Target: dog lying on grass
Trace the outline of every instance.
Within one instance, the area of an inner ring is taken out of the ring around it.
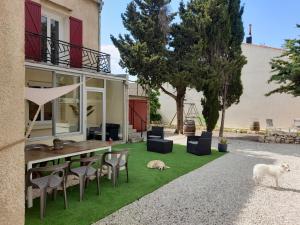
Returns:
[[[265,175],[270,176],[274,178],[275,179],[276,187],[278,187],[278,180],[279,178],[282,174],[290,171],[289,165],[287,163],[283,163],[280,165],[274,165],[260,164],[256,164],[253,169],[253,178],[256,184],[260,184],[259,183],[263,178]]]
[[[148,168],[155,169],[163,170],[171,167],[166,166],[164,162],[160,160],[153,160],[151,161],[147,164],[147,166]]]

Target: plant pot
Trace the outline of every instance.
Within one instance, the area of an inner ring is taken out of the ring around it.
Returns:
[[[218,143],[218,148],[219,152],[227,152],[227,144],[224,144]]]

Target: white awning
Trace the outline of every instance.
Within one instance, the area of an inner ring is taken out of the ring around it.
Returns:
[[[77,84],[71,85],[61,86],[63,87],[46,88],[32,88],[26,87],[25,90],[25,99],[26,99],[35,103],[40,106],[44,105],[45,104],[70,92],[76,89],[81,83]]]

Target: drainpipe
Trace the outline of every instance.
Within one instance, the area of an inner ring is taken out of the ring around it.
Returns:
[[[103,0],[99,0],[98,3],[98,13],[99,11],[98,16],[98,46],[99,44],[98,49],[100,53],[101,51],[101,16],[102,10],[104,3],[104,1]]]

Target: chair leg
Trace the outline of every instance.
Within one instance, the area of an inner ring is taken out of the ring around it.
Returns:
[[[101,192],[100,187],[100,178],[101,176],[97,170],[97,179],[96,177],[97,181],[97,193],[99,196]]]
[[[52,191],[52,195],[54,202],[56,200],[57,194],[57,190],[55,187]]]
[[[65,210],[66,209],[68,208],[67,194],[66,191],[66,185],[64,180],[63,185],[64,199]]]
[[[79,176],[80,190],[80,201],[84,200],[83,199],[85,184],[85,176]]]
[[[113,186],[116,187],[116,176],[117,176],[116,172],[116,168],[114,166],[112,169],[112,176]]]
[[[45,214],[46,198],[47,196],[47,190],[45,187],[44,189],[40,189],[40,219],[42,220],[44,218]]]
[[[126,170],[127,182],[128,184],[129,181],[128,169],[128,165],[125,166]]]

